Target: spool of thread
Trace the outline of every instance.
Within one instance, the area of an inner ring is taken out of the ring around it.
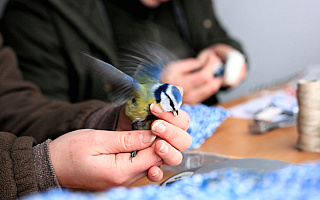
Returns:
[[[297,145],[298,148],[304,151],[315,152],[320,152],[320,80],[299,80],[298,83],[297,99],[299,108],[297,126],[298,124],[299,137]]]

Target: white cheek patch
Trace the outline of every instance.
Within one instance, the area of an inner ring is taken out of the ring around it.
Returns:
[[[161,99],[160,103],[162,107],[162,109],[166,112],[171,112],[173,110],[171,106],[170,105],[170,100],[167,95],[163,92],[161,94]]]

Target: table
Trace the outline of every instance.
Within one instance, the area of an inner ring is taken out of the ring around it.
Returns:
[[[296,164],[300,164],[304,162],[312,162],[320,159],[320,153],[307,152],[297,149],[296,146],[298,138],[298,131],[296,126],[276,129],[270,131],[263,134],[257,135],[250,133],[248,125],[254,121],[250,120],[247,120],[229,117],[220,125],[212,136],[206,140],[200,148],[194,150],[192,151],[197,151],[234,157],[245,158],[266,158],[280,160]],[[260,94],[254,94],[231,101],[220,105],[226,108],[228,108],[251,99],[258,96]],[[129,186],[138,186],[152,184],[146,177]],[[164,171],[164,179],[160,183],[174,174],[168,171]]]

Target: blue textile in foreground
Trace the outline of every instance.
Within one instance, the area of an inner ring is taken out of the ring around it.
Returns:
[[[51,200],[57,199],[66,200],[70,200],[74,199],[81,200],[97,199],[114,200],[168,200],[195,200],[199,199],[204,200],[245,200],[250,199],[258,200],[266,199],[270,200],[283,199],[287,199],[294,200],[298,199],[309,200],[320,199],[320,163],[314,166],[297,166],[293,165],[276,171],[266,173],[250,171],[230,169],[219,170],[206,174],[195,175],[194,177],[184,179],[165,188],[161,188],[157,185],[151,185],[142,187],[130,188],[118,187],[105,192],[92,193],[70,192],[71,191],[60,192],[52,191],[41,194],[31,196],[26,200],[42,200],[46,199]]]
[[[221,123],[224,120],[230,115],[230,112],[225,109],[221,107],[216,107],[208,106],[201,104],[193,105],[193,106],[185,104],[181,106],[181,109],[188,113],[190,117],[190,125],[188,130],[186,131],[191,135],[192,139],[192,143],[189,149],[194,149],[200,147],[203,143],[208,137],[212,136],[213,133]]]

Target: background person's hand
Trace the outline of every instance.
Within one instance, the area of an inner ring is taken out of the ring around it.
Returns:
[[[247,64],[245,60],[244,56],[239,52],[231,47],[231,46],[224,44],[216,44],[202,50],[199,54],[198,53],[197,59],[202,62],[205,62],[210,56],[215,55],[219,57],[224,65],[226,66],[230,65],[232,69],[228,70],[228,72],[225,68],[225,76],[229,76],[228,77],[224,77],[223,81],[222,86],[227,87],[232,87],[236,86],[247,77]],[[243,56],[241,59],[237,59],[239,55]],[[240,66],[232,66],[234,64]],[[237,62],[241,62],[242,63],[237,63]]]
[[[214,73],[215,68],[222,62],[216,55],[211,55],[205,60],[190,58],[173,62],[169,64],[161,75],[162,81],[163,82],[183,87],[184,90],[183,103],[191,104],[195,104],[200,103],[208,98],[217,92],[220,88],[223,80],[221,77],[215,78]]]

